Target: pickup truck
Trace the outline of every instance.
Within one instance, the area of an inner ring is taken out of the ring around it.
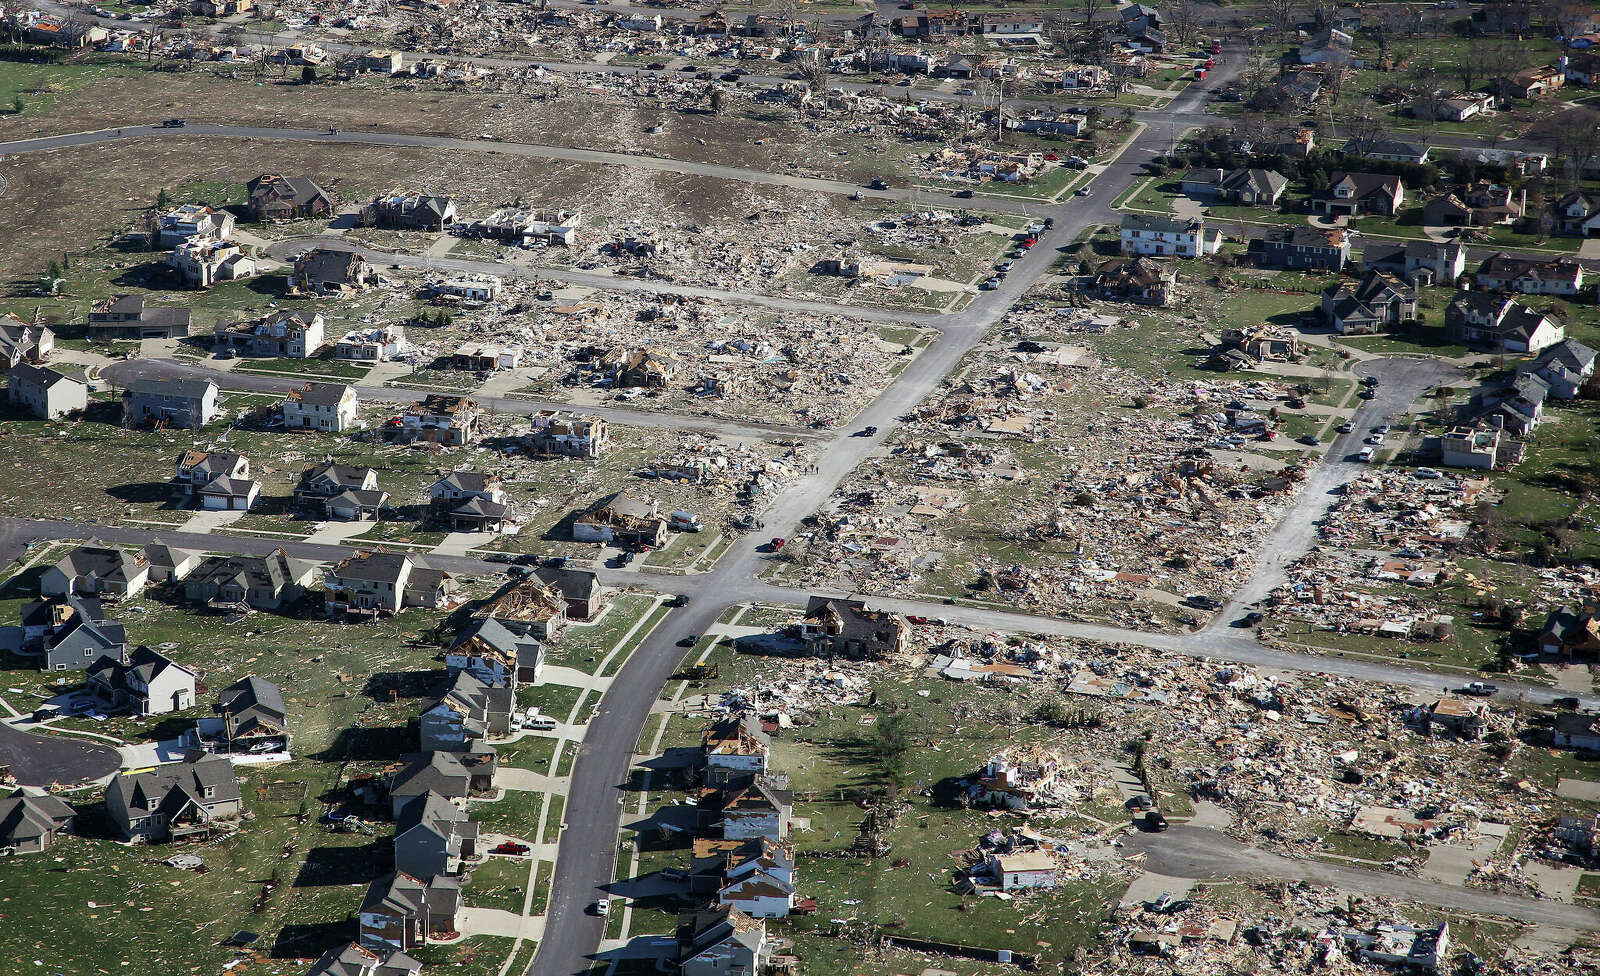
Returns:
[[[1473,681],[1466,684],[1461,690],[1463,693],[1478,696],[1493,696],[1498,690],[1497,686],[1493,684],[1480,681]]]

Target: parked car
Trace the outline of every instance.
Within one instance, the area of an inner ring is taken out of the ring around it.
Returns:
[[[1152,810],[1146,814],[1143,820],[1144,829],[1151,832],[1161,832],[1169,829],[1169,824],[1162,814],[1158,811]]]
[[[1445,473],[1430,467],[1420,467],[1414,473],[1414,477],[1430,480],[1442,479]]]
[[[1315,435],[1304,435],[1304,436],[1297,438],[1297,442],[1309,446],[1316,446],[1320,445],[1320,441]]]
[[[699,634],[690,634],[681,639],[677,642],[677,646],[690,648],[696,645],[699,639]]]
[[[1372,445],[1381,445],[1385,443],[1385,435],[1380,433],[1376,433],[1369,436],[1365,439],[1365,443]]]
[[[675,608],[680,608],[688,606],[691,598],[685,594],[679,594],[669,601],[668,605]]]
[[[601,899],[596,902],[594,906],[594,913],[601,918],[609,916],[609,899]]]
[[[1086,185],[1076,190],[1074,195],[1080,197],[1088,197],[1092,195],[1092,185]]]
[[[873,179],[869,185],[873,190],[884,190],[888,189],[888,184],[883,178]]]
[[[962,199],[969,199],[974,197],[974,191],[968,188],[964,188],[956,191],[953,195],[955,198]]]

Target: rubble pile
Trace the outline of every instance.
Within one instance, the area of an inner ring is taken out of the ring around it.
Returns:
[[[752,319],[749,309],[701,299],[612,292],[587,293],[582,299],[554,298],[553,285],[530,279],[511,279],[496,299],[456,315],[448,327],[410,334],[421,345],[447,354],[463,343],[518,343],[525,349],[519,369],[530,378],[525,395],[571,401],[572,406],[649,396],[652,409],[682,409],[735,419],[830,426],[852,416],[870,401],[898,367],[905,347],[844,316],[771,312]],[[649,353],[650,363],[628,358],[635,353]]]
[[[1244,454],[1247,439],[1266,436],[1273,423],[1243,403],[1285,397],[1281,385],[1261,382],[1147,381],[1095,360],[1087,349],[1053,342],[1029,342],[1026,351],[987,355],[945,386],[942,395],[920,407],[884,463],[867,465],[842,486],[822,513],[797,568],[806,586],[838,585],[905,596],[929,591],[931,577],[961,580],[986,597],[1034,610],[1159,625],[1130,609],[1129,602],[1154,589],[1178,596],[1217,589],[1219,576],[1244,580],[1265,535],[1300,490],[1300,469]],[[944,523],[973,510],[993,511],[980,531],[945,532]],[[1082,328],[1101,328],[1085,317]]]
[[[644,477],[693,485],[706,492],[720,496],[735,495],[742,500],[752,500],[772,495],[791,483],[815,457],[815,451],[791,447],[780,456],[771,456],[771,447],[762,442],[736,443],[691,434],[679,440],[672,449],[651,459],[640,472]]]

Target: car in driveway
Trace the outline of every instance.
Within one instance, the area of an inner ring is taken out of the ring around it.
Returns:
[[[498,845],[491,849],[491,853],[495,854],[511,856],[527,856],[532,849],[527,845],[508,840]]]
[[[1320,441],[1315,435],[1305,435],[1296,439],[1297,442],[1308,446],[1320,446]]]

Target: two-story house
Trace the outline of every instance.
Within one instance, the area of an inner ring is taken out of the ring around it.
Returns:
[[[372,882],[358,910],[359,942],[362,947],[375,951],[410,949],[435,939],[453,936],[456,931],[456,918],[460,905],[460,885],[454,877],[440,874],[424,880],[402,873],[397,873],[378,878]]]
[[[1189,257],[1199,257],[1215,254],[1221,246],[1221,231],[1207,228],[1203,220],[1166,215],[1138,214],[1130,213],[1123,216],[1121,222],[1121,251],[1126,254]]]
[[[125,840],[148,843],[161,842],[234,829],[245,806],[232,763],[223,756],[207,756],[196,760],[165,764],[143,772],[118,774],[105,789],[106,811],[119,836]]]
[[[281,547],[266,556],[210,556],[200,563],[183,582],[185,600],[216,605],[246,605],[258,610],[273,612],[295,602],[304,595],[306,586],[317,566],[315,562],[290,558]]]
[[[1398,278],[1377,270],[1368,270],[1358,283],[1343,281],[1329,286],[1321,295],[1321,311],[1326,322],[1337,332],[1344,334],[1369,334],[1394,328],[1402,323],[1416,319],[1418,297],[1415,288]]]
[[[484,740],[492,736],[503,736],[509,733],[511,713],[514,707],[514,687],[508,685],[496,686],[484,683],[467,670],[455,671],[445,694],[421,712],[419,727],[421,748],[426,751],[472,752]]]
[[[235,219],[232,213],[205,205],[184,204],[159,216],[158,236],[160,248],[171,248],[195,238],[203,238],[220,241],[229,239],[233,231]]]
[[[63,597],[76,594],[116,599],[137,597],[148,581],[148,562],[142,553],[127,551],[92,540],[88,543],[78,546],[44,571],[39,580],[40,594],[47,597]]]
[[[610,445],[608,423],[603,417],[567,411],[539,411],[533,415],[526,439],[531,450],[540,455],[558,455],[586,458],[600,458]]]
[[[459,469],[449,473],[429,487],[428,492],[432,516],[453,531],[473,531],[500,532],[512,527],[504,487],[498,475]]]
[[[1328,216],[1357,216],[1363,214],[1396,215],[1403,205],[1405,198],[1404,186],[1401,177],[1383,174],[1353,172],[1337,172],[1332,175],[1329,188],[1312,195],[1310,202],[1313,209]]]
[[[805,614],[800,623],[800,637],[814,654],[874,660],[887,658],[903,652],[909,639],[909,626],[904,617],[890,611],[870,609],[862,601],[831,597],[814,596],[809,599]]]
[[[359,403],[355,388],[347,384],[308,382],[303,388],[291,390],[279,407],[286,427],[292,430],[313,430],[329,432],[341,432],[356,427]]]
[[[393,844],[396,871],[417,878],[458,874],[463,863],[478,856],[479,825],[453,802],[431,791],[414,797],[403,806],[397,818]]]
[[[1286,269],[1307,269],[1325,271],[1341,271],[1350,259],[1351,238],[1349,233],[1341,229],[1327,229],[1304,226],[1271,229],[1248,242],[1247,254],[1259,267]]]
[[[380,551],[356,553],[325,571],[325,604],[329,614],[395,614],[412,607],[437,609],[449,603],[456,590],[455,578],[445,571],[432,568],[420,557],[402,553]]]
[[[1558,319],[1508,298],[1482,292],[1469,291],[1459,293],[1445,310],[1445,333],[1450,341],[1512,353],[1537,353],[1565,339],[1565,327]]]
[[[316,355],[326,344],[324,319],[319,313],[294,310],[277,310],[257,320],[232,327],[222,335],[237,351],[250,355],[295,358],[308,358]]]
[[[166,426],[197,429],[217,419],[219,386],[212,380],[194,380],[150,379],[140,378],[130,382],[122,393],[123,421],[128,426]]]
[[[195,673],[142,644],[127,655],[126,660],[104,655],[87,667],[87,690],[111,709],[128,712],[134,715],[159,715],[192,707],[195,700],[197,677]]]
[[[537,684],[541,681],[545,655],[544,645],[523,621],[503,621],[493,616],[477,616],[461,633],[445,654],[446,667],[452,671],[469,672],[487,685],[514,687],[521,684]]]
[[[9,369],[7,395],[11,403],[40,419],[55,420],[87,409],[89,387],[81,378],[59,370],[25,363],[19,363]]]
[[[462,446],[478,442],[482,435],[482,413],[477,403],[466,397],[431,393],[421,401],[411,404],[401,415],[393,429],[398,439],[407,442],[419,441],[447,446]]]

